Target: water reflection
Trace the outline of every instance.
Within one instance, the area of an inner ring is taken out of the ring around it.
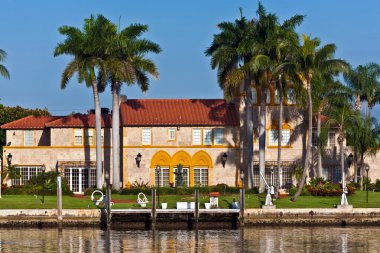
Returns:
[[[374,227],[358,227],[346,228],[324,227],[263,227],[259,228],[249,228],[234,230],[152,231],[130,231],[66,228],[61,230],[55,229],[0,229],[0,253],[8,252],[131,252],[260,252],[378,252],[378,242],[375,236],[380,233],[380,228]]]

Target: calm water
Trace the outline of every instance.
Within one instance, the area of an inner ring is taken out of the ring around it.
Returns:
[[[362,252],[380,252],[380,228],[374,227],[365,228],[361,227],[340,228],[328,227],[318,227],[314,228],[294,227],[278,228],[267,227],[263,228],[247,228],[239,230],[210,230],[188,231],[119,231],[115,230],[105,231],[97,229],[64,229],[60,232],[56,229],[0,229],[0,253],[5,252],[225,252],[229,253],[236,252]]]

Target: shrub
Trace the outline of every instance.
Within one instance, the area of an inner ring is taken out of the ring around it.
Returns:
[[[375,190],[376,192],[380,192],[380,181],[378,178],[375,183]]]
[[[292,186],[289,190],[289,194],[290,196],[294,196],[298,189],[298,187],[294,186]],[[301,196],[309,196],[312,194],[305,188],[307,187],[303,187],[301,194]]]
[[[340,195],[344,192],[341,188],[340,184],[335,184],[328,180],[326,180],[322,178],[317,178],[312,180],[311,180],[309,185],[306,186],[307,190],[314,196],[336,196]],[[348,196],[349,195],[354,193],[356,189],[355,184],[350,184],[347,185]]]
[[[194,194],[195,190],[195,189],[199,189],[200,194],[208,194],[211,192],[220,192],[220,194],[229,193],[239,193],[240,189],[239,187],[231,187],[223,184],[221,185],[212,186],[196,187],[169,187],[171,186],[160,187],[160,194],[171,195],[189,195]],[[136,195],[141,192],[145,194],[151,194],[151,189],[153,189],[149,187],[135,188],[131,187],[133,188],[123,188],[120,192],[120,194],[125,195]],[[257,189],[249,189],[251,190],[247,190],[247,193],[257,193]]]

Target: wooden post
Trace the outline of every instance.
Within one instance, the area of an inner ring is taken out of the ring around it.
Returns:
[[[62,219],[63,221],[62,214],[62,182],[61,177],[59,174],[57,177],[57,217],[59,226],[61,223],[62,225]]]
[[[198,223],[199,215],[199,189],[195,189],[195,220],[196,224]]]
[[[152,189],[151,191],[152,197],[152,207],[151,212],[152,224],[152,228],[155,229],[156,223],[156,219],[157,215],[156,210],[157,206],[156,208],[156,189]]]
[[[107,223],[107,227],[108,229],[111,225],[111,187],[112,187],[109,182],[109,178],[106,190],[106,212],[107,218],[106,216]]]
[[[241,189],[240,190],[239,200],[240,206],[240,225],[243,226],[244,226],[244,217],[245,201],[245,189],[243,188]]]

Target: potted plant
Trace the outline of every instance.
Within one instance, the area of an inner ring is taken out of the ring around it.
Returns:
[[[161,204],[162,209],[167,209],[167,201],[164,199]]]

